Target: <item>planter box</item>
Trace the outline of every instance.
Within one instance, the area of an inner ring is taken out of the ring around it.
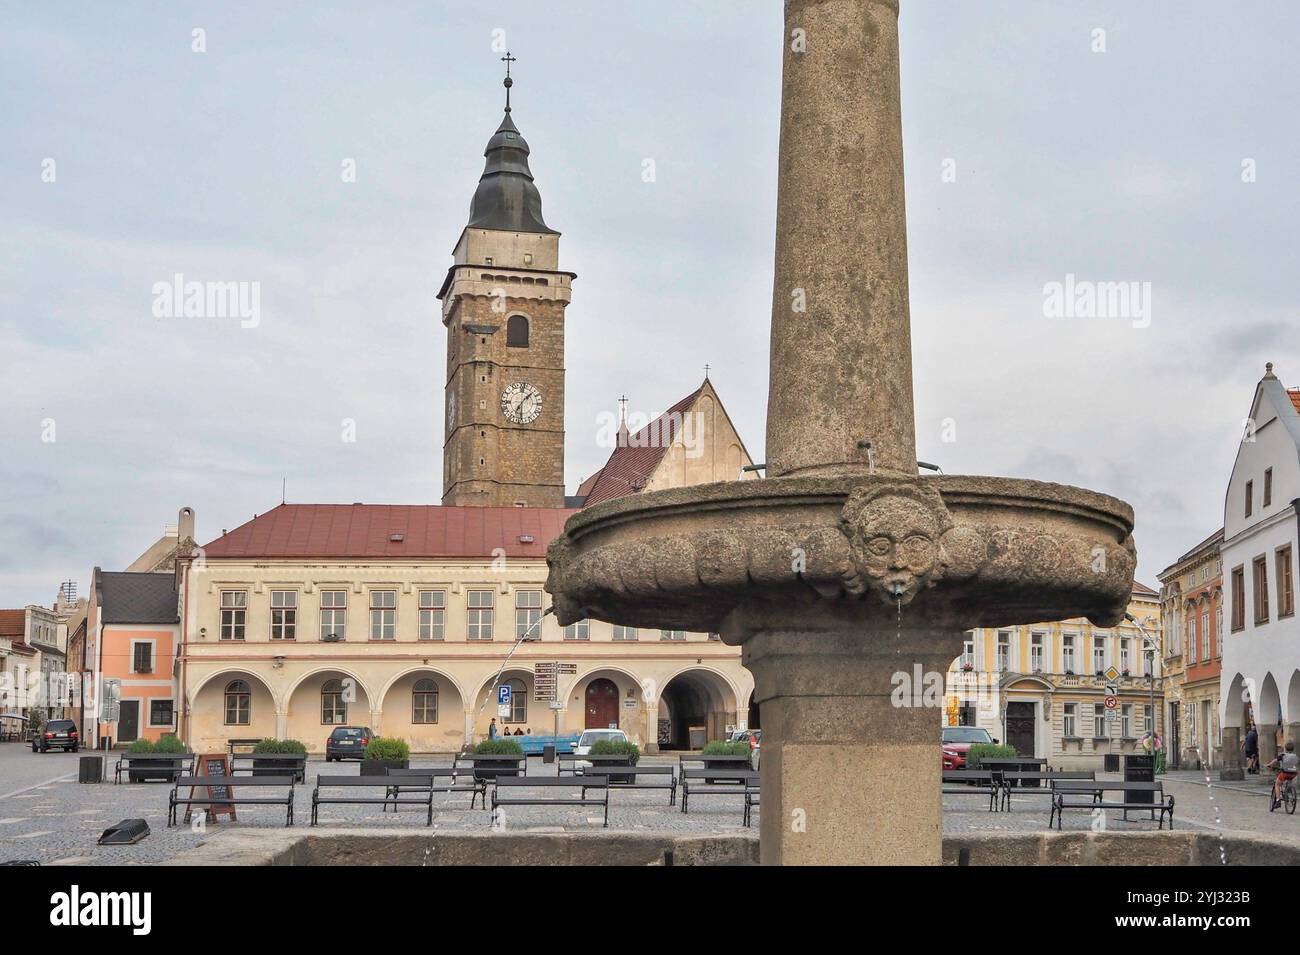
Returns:
[[[389,769],[409,769],[409,760],[377,760],[363,759],[361,763],[360,776],[386,776]]]
[[[748,770],[752,767],[746,757],[743,762],[735,759],[715,759],[705,757],[704,762],[704,769],[731,770],[739,769]],[[705,779],[706,784],[727,783],[734,783],[739,784],[743,780],[739,777],[732,777],[721,776],[717,777],[709,777]]]
[[[132,758],[128,766],[128,779],[129,783],[146,782],[173,782],[182,772],[182,760],[162,757],[154,758]]]
[[[298,782],[305,782],[305,771],[306,755],[296,756],[289,754],[276,755],[268,754],[255,755],[239,757],[241,761],[245,759],[251,760],[251,775],[255,777],[261,776],[266,777],[293,775]]]

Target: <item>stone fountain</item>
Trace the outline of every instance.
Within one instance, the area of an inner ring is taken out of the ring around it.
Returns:
[[[914,433],[896,0],[786,0],[775,280],[767,432],[767,480],[705,485],[622,497],[577,513],[551,548],[548,585],[562,625],[588,616],[626,626],[720,632],[754,675],[763,728],[761,858],[765,864],[938,864],[941,850],[940,708],[894,694],[898,675],[944,674],[961,649],[964,630],[1083,616],[1104,627],[1120,622],[1130,596],[1135,559],[1132,509],[1116,498],[1073,487],[1018,479],[918,474]]]

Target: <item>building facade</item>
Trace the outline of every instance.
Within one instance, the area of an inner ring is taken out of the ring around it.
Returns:
[[[1224,533],[1221,528],[1160,573],[1164,654],[1166,670],[1166,717],[1170,732],[1166,743],[1170,768],[1218,769],[1222,765],[1219,688],[1223,653],[1222,566],[1220,551]]]
[[[1126,621],[1115,628],[1099,628],[1083,618],[1024,626],[968,631],[963,652],[948,671],[945,725],[980,726],[1001,742],[1015,747],[1020,755],[1046,758],[1052,767],[1102,769],[1107,757],[1139,753],[1141,740],[1155,718],[1157,734],[1161,733],[1160,712],[1164,688],[1159,653],[1147,650],[1143,631],[1158,644],[1160,629],[1159,594],[1136,582],[1128,610],[1142,627]],[[1116,687],[1117,704],[1112,711],[1105,704],[1107,686]]]
[[[1223,587],[1226,598],[1220,697],[1224,773],[1234,775],[1240,770],[1239,741],[1252,721],[1258,725],[1261,757],[1266,760],[1275,755],[1278,738],[1296,740],[1300,730],[1300,627],[1295,614],[1296,553],[1300,548],[1300,389],[1287,389],[1269,365],[1256,388],[1225,496],[1224,537],[1221,547]]]

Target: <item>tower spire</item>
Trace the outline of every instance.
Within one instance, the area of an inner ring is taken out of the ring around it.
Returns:
[[[506,76],[503,82],[506,92],[506,98],[505,113],[511,113],[510,96],[510,91],[513,85],[513,81],[510,74],[511,64],[518,59],[513,57],[508,49],[506,55],[500,59],[506,63]]]

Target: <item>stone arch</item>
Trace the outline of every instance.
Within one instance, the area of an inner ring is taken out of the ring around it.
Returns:
[[[1256,718],[1259,735],[1259,746],[1262,763],[1271,760],[1276,753],[1276,731],[1282,718],[1281,701],[1276,681],[1271,672],[1266,674],[1259,691],[1260,699]]]
[[[300,676],[290,687],[286,696],[286,732],[289,737],[303,742],[311,752],[323,751],[325,742],[335,725],[369,726],[377,732],[377,727],[371,726],[374,696],[362,680],[344,667],[326,665],[316,668]],[[342,724],[328,724],[323,721],[322,704],[322,689],[325,683],[332,680],[342,681],[344,685],[346,718]]]
[[[1243,735],[1246,728],[1246,709],[1254,704],[1253,694],[1250,689],[1251,685],[1246,680],[1241,673],[1237,673],[1230,682],[1228,690],[1221,700],[1221,727],[1240,730]]]
[[[215,671],[199,679],[189,688],[186,704],[190,709],[186,725],[186,742],[193,752],[225,751],[229,739],[278,736],[278,718],[283,709],[282,703],[265,679],[250,669],[233,667]],[[247,723],[226,725],[225,695],[227,686],[237,680],[248,685],[250,693],[249,719]]]
[[[458,682],[447,673],[431,666],[412,666],[388,679],[379,697],[380,725],[374,728],[382,735],[407,740],[413,752],[457,752],[464,744],[464,697]],[[435,722],[425,722],[430,715],[427,704],[431,701],[422,689],[421,702],[425,704],[419,713],[415,713],[414,696],[417,686],[426,680],[432,681],[436,694]]]
[[[632,741],[643,747],[654,740],[647,737],[645,681],[626,667],[615,665],[602,664],[591,666],[573,679],[565,701],[568,712],[566,722],[571,731],[579,731],[585,728],[601,728],[590,719],[588,691],[595,681],[604,680],[613,684],[617,692],[617,711],[612,718]],[[627,706],[628,700],[636,705]]]
[[[664,683],[658,694],[658,715],[660,722],[657,734],[658,745],[664,749],[679,749],[697,748],[702,730],[703,742],[725,738],[727,726],[737,724],[737,705],[741,695],[732,681],[724,674],[710,667],[699,665],[688,665],[677,670]]]
[[[497,720],[498,728],[508,727],[512,734],[515,729],[531,730],[535,734],[550,733],[553,720],[549,706],[545,703],[539,704],[535,698],[533,673],[531,669],[523,666],[508,666],[500,673],[500,682],[516,681],[523,686],[527,699],[523,722],[505,722]],[[474,737],[481,739],[487,737],[489,724],[497,715],[496,698],[488,699],[497,671],[493,670],[481,683],[475,695],[472,713]]]
[[[1300,668],[1293,671],[1288,686],[1284,716],[1287,723],[1300,722]]]

